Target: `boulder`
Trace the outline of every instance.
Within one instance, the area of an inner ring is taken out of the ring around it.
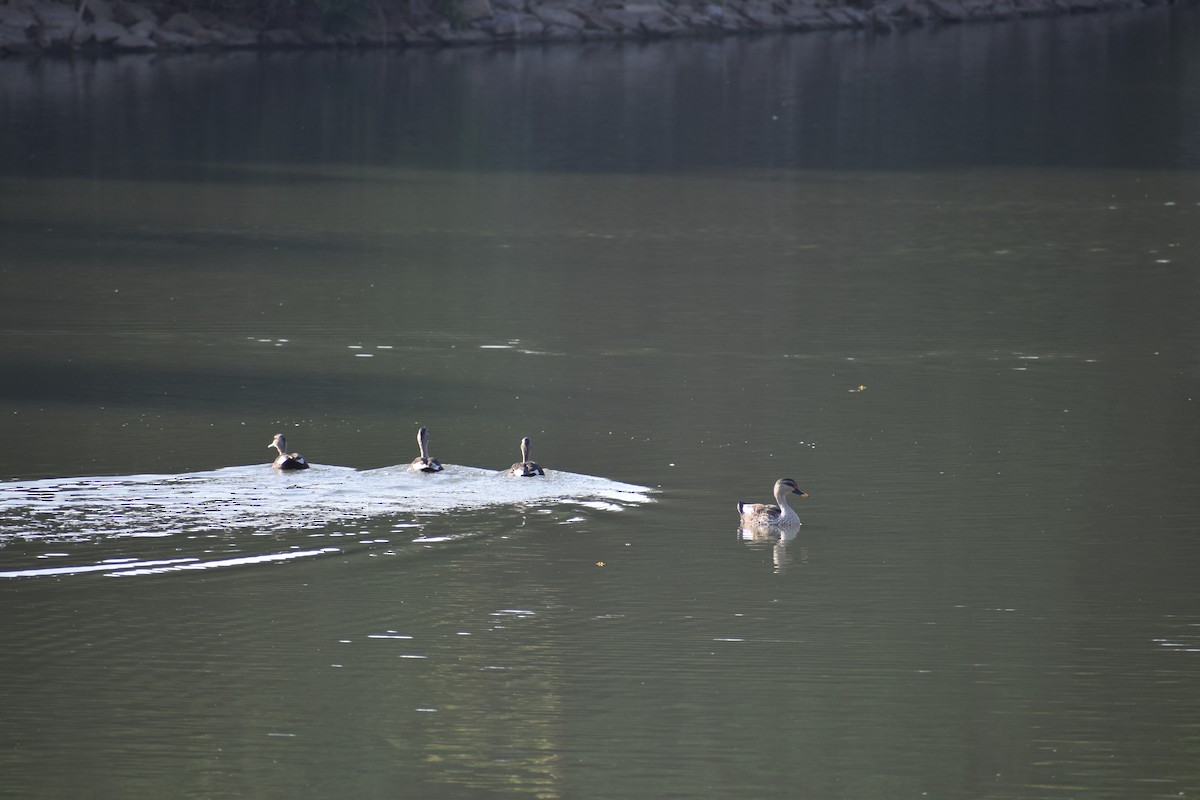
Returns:
[[[587,26],[585,20],[577,14],[565,8],[546,4],[535,6],[532,10],[533,15],[546,25],[564,27],[577,31]]]
[[[922,24],[928,21],[932,16],[932,12],[929,7],[917,0],[909,0],[897,13],[902,18],[917,24]]]
[[[153,11],[143,5],[132,0],[116,0],[112,7],[113,20],[127,26],[131,26],[148,20],[157,23],[157,18]]]
[[[394,35],[405,44],[418,46],[434,44],[438,41],[428,32],[427,26],[422,25],[418,26],[410,24],[406,22],[402,22],[393,26]]]
[[[783,19],[776,14],[772,5],[764,0],[752,0],[743,5],[739,13],[757,26],[768,29],[780,27]]]
[[[513,12],[498,15],[493,30],[494,35],[501,38],[509,38],[524,39],[538,37],[544,32],[545,26],[541,21],[531,15]]]
[[[582,37],[582,29],[575,27],[568,27],[557,25],[547,25],[541,37],[548,41],[579,41]]]
[[[682,27],[678,20],[671,16],[659,5],[627,5],[623,8],[606,10],[603,15],[610,22],[617,26],[617,30],[644,35],[669,35],[679,31]]]
[[[158,29],[158,23],[153,19],[147,19],[130,26],[128,29],[130,34],[134,36],[150,39],[154,31]]]
[[[831,22],[824,12],[814,7],[798,5],[793,5],[788,7],[786,14],[784,15],[785,25],[802,30],[814,30],[831,26]]]
[[[895,31],[897,22],[896,18],[882,8],[877,7],[870,11],[867,15],[870,27],[879,32],[884,33]]]
[[[286,29],[271,29],[262,32],[260,40],[263,44],[275,47],[295,47],[303,45],[303,39],[294,30]]]
[[[258,42],[258,35],[257,31],[251,29],[238,26],[230,23],[220,22],[212,29],[221,33],[225,36],[226,42],[229,46],[240,47],[247,47],[252,46]]]
[[[182,34],[194,37],[201,32],[206,31],[205,27],[189,13],[183,12],[177,12],[170,17],[162,24],[161,28],[166,31]]]
[[[462,29],[456,29],[449,26],[439,27],[433,30],[434,36],[442,43],[448,45],[469,45],[486,43],[492,40],[490,36],[482,30],[470,28]]]
[[[825,15],[831,20],[834,26],[839,27],[854,27],[854,18],[850,16],[845,8],[829,8],[824,11]]]
[[[23,7],[5,4],[0,4],[0,25],[16,28],[24,30],[37,26],[39,22],[29,10]]]
[[[1008,19],[1020,15],[1013,4],[1007,0],[1000,0],[991,6],[987,13],[988,18],[993,19]]]
[[[213,12],[201,9],[194,9],[189,12],[194,19],[202,26],[207,29],[213,29],[223,21]]]
[[[34,38],[41,49],[56,49],[69,48],[75,44],[74,35],[74,27],[69,28],[61,27],[38,27],[34,33]]]
[[[934,16],[945,21],[956,22],[966,21],[971,15],[964,6],[957,0],[923,0],[932,12]]]
[[[87,21],[113,21],[113,6],[106,0],[82,0],[81,4],[84,12],[84,16]]]
[[[490,0],[458,0],[456,7],[458,12],[467,23],[475,22],[486,19],[491,19],[494,15],[494,11]]]
[[[590,29],[603,32],[610,34],[617,32],[621,29],[620,25],[607,17],[604,13],[594,9],[579,8],[573,12],[584,20],[586,24],[585,30]]]
[[[79,14],[74,7],[55,2],[47,2],[34,5],[32,11],[39,25],[44,28],[73,28],[79,20]]]
[[[110,20],[99,20],[90,24],[90,26],[95,42],[102,44],[108,44],[125,35],[129,35],[126,28]]]
[[[664,11],[658,13],[645,15],[641,21],[641,28],[647,34],[655,36],[667,36],[676,35],[684,30],[684,25],[676,18]]]
[[[190,49],[196,47],[198,43],[195,39],[184,34],[171,31],[161,28],[156,28],[151,34],[150,38],[160,47],[164,49]]]
[[[227,38],[222,32],[215,30],[201,29],[191,34],[195,38],[200,45],[215,46],[222,46],[226,44]]]
[[[295,30],[296,33],[305,44],[314,45],[338,45],[341,32],[334,34],[326,33],[318,23],[314,22],[301,23]]]
[[[111,45],[118,50],[131,51],[146,51],[156,49],[158,45],[149,37],[136,34],[127,31],[125,34],[112,41]]]
[[[38,49],[37,43],[30,38],[29,29],[0,23],[0,53],[7,52],[16,54],[33,52]]]

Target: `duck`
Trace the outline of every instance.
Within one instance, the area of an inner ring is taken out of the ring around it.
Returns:
[[[521,461],[512,465],[506,474],[510,477],[525,477],[544,476],[545,472],[541,466],[530,459],[531,442],[530,438],[526,436],[520,440]]]
[[[429,432],[427,428],[422,426],[417,433],[417,440],[420,450],[420,456],[412,461],[409,467],[410,471],[417,471],[429,473],[435,473],[443,470],[443,466],[435,459],[429,456]]]
[[[738,502],[737,507],[743,527],[749,528],[758,527],[790,528],[800,526],[799,516],[788,504],[786,498],[788,494],[795,494],[805,498],[809,495],[799,488],[795,480],[790,478],[781,478],[774,484],[773,493],[778,505]]]
[[[293,470],[308,469],[309,465],[299,453],[287,453],[287,441],[282,433],[277,433],[267,448],[274,448],[279,452],[272,465],[275,469],[286,470]]]

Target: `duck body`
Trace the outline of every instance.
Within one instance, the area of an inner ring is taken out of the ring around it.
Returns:
[[[795,528],[801,524],[798,515],[787,503],[787,495],[792,494],[807,497],[807,493],[800,489],[792,478],[782,478],[775,483],[773,491],[777,504],[766,504],[739,502],[737,506],[743,528]]]
[[[409,466],[410,471],[430,473],[437,473],[444,469],[440,462],[430,456],[429,451],[429,430],[425,427],[421,427],[417,434],[417,440],[420,450],[420,456],[413,460]]]
[[[283,434],[276,434],[268,448],[274,448],[279,452],[272,465],[275,469],[286,470],[295,470],[308,469],[309,465],[299,453],[287,453],[287,442]]]
[[[531,441],[529,437],[523,437],[520,443],[521,457],[521,461],[512,465],[506,473],[509,477],[527,477],[544,476],[545,472],[541,466],[530,459]]]

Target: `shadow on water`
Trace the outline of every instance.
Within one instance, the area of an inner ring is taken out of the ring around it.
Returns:
[[[88,174],[95,178],[245,180],[235,165],[290,164],[257,180],[310,180],[305,164],[424,165],[446,170],[501,171],[657,172],[699,168],[910,169],[989,165],[1177,167],[1177,143],[1197,139],[1200,86],[1190,85],[1189,96],[1144,92],[1120,77],[1132,71],[1179,86],[1200,39],[1200,15],[1194,7],[1164,7],[1150,10],[912,30],[889,36],[856,32],[646,43],[348,53],[242,53],[3,63],[0,72],[21,72],[21,80],[0,82],[0,117],[18,122],[0,130],[1,171],[8,174]],[[1053,143],[1029,136],[1049,123]],[[546,117],[568,119],[567,125],[545,126]],[[1200,165],[1200,153],[1192,152],[1187,165]],[[892,136],[875,137],[875,128],[892,130]],[[733,124],[710,125],[714,115]],[[525,147],[496,146],[518,139]],[[1156,47],[1130,46],[1150,39]]]

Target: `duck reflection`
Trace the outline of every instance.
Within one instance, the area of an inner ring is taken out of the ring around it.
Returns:
[[[738,528],[738,539],[756,549],[770,546],[774,571],[780,573],[794,564],[803,564],[808,562],[808,549],[794,542],[800,527],[779,529],[753,526]]]

